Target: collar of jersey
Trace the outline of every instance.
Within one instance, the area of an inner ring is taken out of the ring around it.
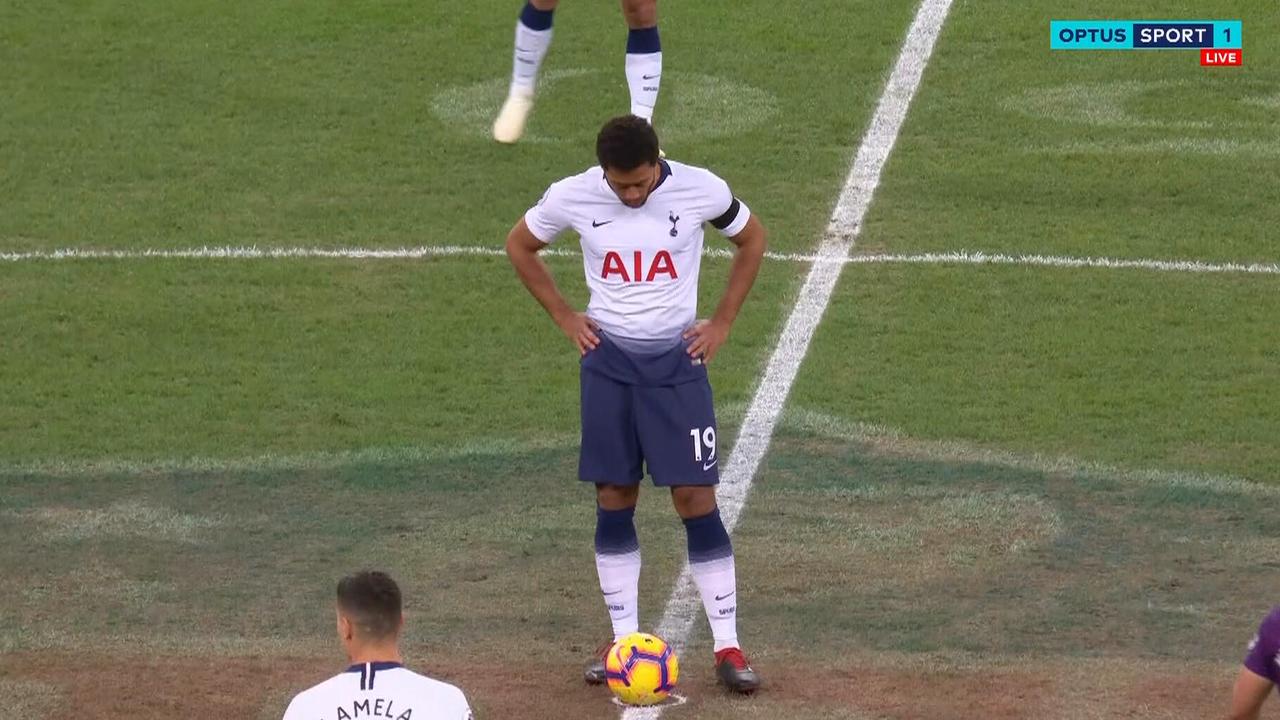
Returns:
[[[351,673],[354,672],[362,672],[369,665],[374,672],[403,667],[401,663],[392,661],[379,661],[370,663],[359,663],[351,665],[345,672]]]
[[[672,173],[671,168],[666,160],[660,158],[659,162],[660,170],[660,174],[659,178],[650,191],[650,195],[658,190]],[[609,192],[613,192],[607,180],[604,176],[602,171],[600,178],[600,183],[603,189]]]
[[[666,160],[661,159],[659,160],[660,170],[660,176],[650,193],[656,191],[666,180],[666,179],[672,175],[670,166]]]

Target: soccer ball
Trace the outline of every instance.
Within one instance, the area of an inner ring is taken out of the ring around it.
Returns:
[[[678,675],[678,660],[674,651],[661,639],[653,635],[638,632],[627,635],[620,639],[609,649],[605,661],[607,683],[618,699],[625,704],[643,706],[653,705],[667,699],[677,683]]]

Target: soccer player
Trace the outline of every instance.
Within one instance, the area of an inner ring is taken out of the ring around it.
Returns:
[[[1262,622],[1255,637],[1249,646],[1247,654],[1234,686],[1231,708],[1230,720],[1257,720],[1264,702],[1280,679],[1280,606],[1276,606]]]
[[[733,548],[715,502],[718,467],[716,423],[706,365],[715,359],[757,275],[766,247],[765,228],[720,178],[706,169],[660,159],[656,132],[644,118],[632,115],[610,119],[597,136],[597,166],[553,184],[513,227],[505,248],[521,280],[580,352],[581,436],[579,479],[595,484],[597,505],[596,565],[615,640],[638,629],[638,583],[642,561],[633,518],[644,467],[657,486],[669,488],[674,506],[686,529],[689,564],[712,630],[718,679],[731,690],[749,694],[760,682],[739,648],[736,627],[736,584]],[[590,299],[586,312],[574,312],[537,254],[567,228],[579,233]],[[710,319],[695,320],[704,224],[710,224],[736,246],[727,287]],[[604,682],[604,645],[592,659],[585,673],[588,683]]]
[[[402,667],[398,639],[403,623],[401,593],[396,583],[385,572],[365,571],[345,577],[338,583],[336,604],[337,632],[351,664],[344,672],[297,695],[286,709],[283,720],[353,720],[360,717],[392,718],[396,720],[470,720],[472,715],[463,693],[456,687],[420,675]]]
[[[553,15],[559,0],[527,0],[516,25],[512,77],[508,96],[493,126],[493,137],[500,143],[513,143],[520,139],[532,108],[539,69],[551,42]],[[659,91],[662,68],[662,55],[657,23],[657,0],[621,0],[622,11],[629,29],[625,59],[625,74],[630,92],[631,112],[651,122]]]

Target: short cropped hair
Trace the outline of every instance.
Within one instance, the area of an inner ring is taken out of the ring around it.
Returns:
[[[360,636],[366,639],[381,640],[393,637],[399,632],[402,615],[402,596],[397,584],[386,572],[366,570],[354,573],[341,579],[337,586],[337,603],[340,610],[356,627]]]
[[[602,168],[629,171],[644,165],[657,165],[659,158],[659,142],[655,131],[648,121],[635,115],[624,115],[608,120],[598,134],[596,146],[597,158]]]

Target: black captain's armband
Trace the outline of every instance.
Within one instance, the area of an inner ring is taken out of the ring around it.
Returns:
[[[741,204],[738,199],[734,197],[728,209],[721,215],[709,221],[717,230],[723,230],[729,227],[736,219],[741,209]]]

